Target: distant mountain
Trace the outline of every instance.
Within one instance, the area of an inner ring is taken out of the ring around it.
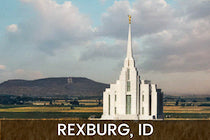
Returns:
[[[58,78],[49,78],[33,80],[9,80],[4,82],[0,84],[0,94],[18,95],[35,96],[43,96],[60,95],[81,96],[102,96],[102,94],[105,89],[106,88],[110,86],[107,84],[96,82],[92,80],[86,78],[76,77],[60,77]]]

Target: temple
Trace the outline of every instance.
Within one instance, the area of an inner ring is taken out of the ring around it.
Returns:
[[[157,85],[152,83],[148,80],[141,80],[136,67],[135,66],[135,62],[133,57],[132,48],[131,25],[131,17],[129,14],[129,25],[128,36],[127,49],[127,53],[122,70],[120,75],[119,80],[117,80],[115,84],[110,84],[110,88],[106,88],[103,94],[103,114],[101,118],[103,120],[151,120],[162,119],[164,118],[163,113],[163,94],[160,89],[157,89]]]

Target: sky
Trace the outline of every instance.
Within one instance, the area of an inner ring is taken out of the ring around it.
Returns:
[[[210,0],[122,0],[70,0],[7,0],[5,1],[0,1],[0,82],[12,79],[23,79],[30,80],[49,77],[85,77],[99,82],[108,83],[114,83],[119,77],[126,53],[128,26],[128,13],[132,16],[132,46],[137,68],[142,79],[150,80],[163,90],[165,94],[181,95],[182,94],[197,95],[206,94],[210,95]]]

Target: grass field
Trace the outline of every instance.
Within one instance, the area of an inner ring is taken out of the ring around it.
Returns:
[[[210,113],[210,107],[200,106],[183,106],[185,107],[179,106],[164,106],[164,113],[200,113],[198,114],[203,113]]]
[[[99,117],[102,115],[103,107],[99,106],[87,107],[75,107],[72,109],[68,106],[59,106],[61,107],[55,106],[38,106],[12,105],[7,105],[9,106],[4,105],[0,105],[0,118],[27,118],[31,119],[35,118],[61,118],[86,119],[92,115],[96,115],[94,116]],[[165,119],[173,120],[180,119],[210,119],[210,107],[198,106],[183,106],[185,107],[179,106],[164,106],[164,111]]]
[[[93,115],[96,117],[100,117],[102,113],[94,112],[0,112],[0,118],[3,119],[9,119],[7,118],[12,119],[51,119],[49,118],[56,119],[63,119],[61,118],[69,119],[73,120],[86,119]]]
[[[50,104],[50,101],[31,101],[23,105],[0,105],[0,118],[11,119],[47,119],[51,118],[58,119],[87,119],[91,116],[94,116],[99,118],[102,114],[103,110],[103,108],[101,104],[102,100],[94,99],[86,99],[78,100],[80,104],[76,106],[71,104],[71,100],[55,99],[57,100],[53,100]],[[210,120],[210,106],[200,106],[203,104],[209,104],[210,102],[203,97],[204,98],[196,98],[196,102],[194,97],[193,99],[187,97],[183,99],[181,98],[172,99],[167,98],[167,101],[164,101],[164,106],[163,108],[166,121],[167,120],[173,120],[188,119],[192,120],[197,119],[205,119]],[[176,104],[177,100],[179,101],[177,105]]]
[[[48,106],[32,106],[28,107],[24,106],[25,107],[18,106],[20,107],[4,108],[0,108],[0,112],[102,112],[102,107],[74,107],[74,109],[71,109],[71,107],[64,107]]]
[[[74,109],[70,109],[72,108],[67,106],[62,107],[54,106],[0,106],[0,112],[101,112],[103,111],[103,107],[99,106],[87,107],[86,106],[82,107],[74,107]],[[164,113],[210,113],[210,107],[198,106],[183,106],[185,107],[179,106],[164,106]]]

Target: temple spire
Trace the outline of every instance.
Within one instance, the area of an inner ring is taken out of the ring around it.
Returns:
[[[132,58],[133,60],[132,51],[132,46],[131,33],[131,17],[132,16],[128,15],[129,19],[129,26],[128,37],[127,50],[127,58],[130,58],[128,59]]]

